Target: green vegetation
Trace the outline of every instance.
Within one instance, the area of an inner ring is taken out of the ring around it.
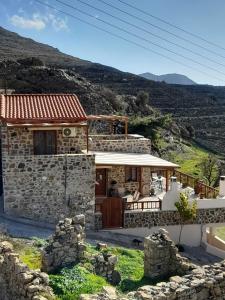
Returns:
[[[57,274],[50,275],[50,283],[56,295],[62,300],[74,300],[79,299],[79,295],[83,293],[98,293],[103,287],[110,284],[103,278],[92,273],[92,267],[90,260],[91,255],[99,253],[94,246],[88,245],[87,248],[87,257],[85,261],[71,268],[64,268]],[[121,276],[121,281],[117,288],[118,292],[122,293],[132,291],[143,285],[152,283],[148,279],[144,277],[144,272],[143,251],[116,247],[110,247],[102,251],[104,252],[108,252],[118,256],[118,263],[116,268],[119,272]]]
[[[151,115],[145,116],[147,117],[136,116],[130,119],[129,124],[129,132],[133,132],[137,134],[140,134],[146,137],[151,139],[152,144],[153,148],[157,151],[159,150],[160,146],[161,139],[160,132],[162,128],[167,128],[171,125],[172,121],[172,119],[170,115],[169,114],[165,115],[161,115],[158,111],[154,111]]]
[[[65,300],[75,300],[79,299],[80,294],[92,294],[101,291],[102,287],[108,285],[105,279],[92,273],[85,268],[79,265],[77,265],[70,269],[66,267],[62,269],[59,274],[55,275],[50,275],[50,283],[55,293],[60,299]]]
[[[197,202],[195,201],[192,203],[189,202],[189,200],[188,195],[184,193],[180,193],[180,197],[179,201],[175,202],[175,207],[176,207],[180,217],[180,228],[179,239],[178,244],[180,245],[182,230],[184,225],[186,221],[190,220],[194,220],[192,219],[196,218],[197,208]]]
[[[180,171],[194,176],[199,177],[201,172],[200,165],[199,167],[199,162],[208,157],[208,153],[207,151],[202,149],[195,145],[183,145],[182,150],[180,151],[173,151],[168,155],[168,159],[169,159],[175,163],[179,164],[181,168],[180,167]]]
[[[0,236],[0,241],[2,240],[10,242],[13,245],[15,252],[19,254],[19,256],[20,260],[24,263],[31,269],[40,269],[41,267],[41,255],[40,251],[37,247],[32,240],[22,239],[16,238],[12,238],[6,235],[2,235],[4,236]]]
[[[144,255],[143,251],[116,247],[112,247],[114,248],[109,248],[109,251],[114,254],[118,256],[118,261],[117,268],[116,268],[119,272],[121,276],[121,281],[118,287],[118,290],[122,292],[127,292],[132,291],[137,289],[141,286],[152,283],[150,281],[150,280],[144,277]]]

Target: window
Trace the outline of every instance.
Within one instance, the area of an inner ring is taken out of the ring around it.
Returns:
[[[46,131],[42,130],[44,131],[34,131],[34,154],[37,155],[51,155],[56,154],[56,131]]]
[[[125,170],[126,177],[125,180],[127,182],[136,182],[140,180],[140,168],[134,167],[126,167]]]

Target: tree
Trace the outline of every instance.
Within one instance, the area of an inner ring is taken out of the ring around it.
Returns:
[[[149,105],[149,94],[147,92],[143,91],[142,91],[138,93],[137,97],[136,102],[139,107],[145,107],[148,103]]]
[[[197,208],[197,202],[195,201],[191,204],[189,201],[188,195],[184,193],[180,193],[180,197],[179,201],[175,202],[175,207],[177,208],[180,218],[180,226],[181,224],[179,236],[178,245],[180,245],[182,231],[184,226],[186,222],[195,218],[196,218]]]
[[[210,154],[208,156],[203,158],[201,162],[199,164],[199,169],[200,167],[202,177],[205,178],[210,186],[215,182],[218,176],[218,171],[219,173],[218,166],[218,161],[215,156],[214,156]]]

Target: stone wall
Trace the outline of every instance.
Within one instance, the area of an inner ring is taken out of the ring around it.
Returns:
[[[37,300],[46,300],[55,299],[55,298],[51,289],[48,285],[49,281],[47,274],[36,271],[31,270],[24,264],[19,260],[19,256],[14,252],[11,244],[7,242],[1,242],[0,245],[0,300],[30,300],[28,299]]]
[[[210,299],[217,300],[225,300],[225,261],[211,265],[207,265],[195,269],[189,274],[182,277],[176,276],[170,278],[169,282],[160,283],[155,286],[145,286],[140,288],[135,292],[130,295],[129,299],[150,300],[159,300],[158,295],[160,295],[162,299],[185,300],[206,300]]]
[[[84,244],[85,232],[85,219],[84,215],[77,215],[73,218],[67,218],[64,220],[59,222],[56,228],[55,234],[51,237],[47,246],[43,249],[42,256],[42,270],[46,272],[53,272],[60,268],[71,265],[80,261],[84,258],[84,252],[86,248]]]
[[[173,275],[185,275],[191,266],[187,261],[187,259],[183,258],[178,254],[178,250],[174,243],[168,236],[165,230],[161,229],[160,231],[153,234],[145,238],[144,243],[144,272],[145,276],[149,278],[154,280],[165,279]]]
[[[180,225],[180,220],[179,215],[177,211],[136,211],[130,212],[132,211],[126,211],[124,215],[124,228],[132,228],[143,227],[150,228],[155,226],[159,226]],[[198,209],[196,219],[189,221],[185,224],[200,224],[221,223],[225,223],[225,208],[212,208],[208,209]]]
[[[48,222],[54,223],[66,216],[73,216],[76,214],[85,214],[86,218],[87,228],[94,227],[95,188],[95,163],[93,155],[70,154],[68,155],[63,155],[21,156],[10,156],[3,160],[3,177],[4,193],[5,211],[6,213]]]
[[[124,134],[100,134],[96,135],[92,134],[90,135],[89,136],[90,140],[94,141],[107,140],[124,140],[126,137],[126,135]],[[127,139],[138,139],[143,138],[143,136],[134,134],[129,134],[127,135]]]
[[[33,131],[26,128],[8,128],[1,126],[1,135],[3,156],[8,155],[16,156],[23,155],[34,155],[33,142]],[[63,137],[62,133],[62,129],[56,130],[57,144],[57,154],[81,153],[81,150],[86,150],[86,137],[85,128],[81,127],[75,127],[76,131],[76,136],[71,138]]]
[[[135,192],[136,190],[140,190],[140,182],[125,182],[125,167],[123,166],[113,166],[110,170],[109,168],[107,173],[108,183],[108,187],[110,187],[111,181],[115,180],[119,189],[123,189],[131,192]],[[142,167],[141,170],[141,184],[142,182],[141,194],[145,196],[149,195],[150,185],[151,175],[151,171],[149,167]]]
[[[115,278],[115,277],[119,278],[118,282],[116,284],[118,284],[120,280],[120,275],[114,270],[118,261],[118,260],[117,256],[110,254],[105,253],[101,253],[97,255],[93,257],[92,256],[91,262],[93,265],[95,274],[96,274],[105,278],[110,282],[114,284],[115,284]]]
[[[94,151],[113,152],[134,153],[139,153],[150,154],[151,152],[151,142],[150,140],[145,138],[119,139],[119,138],[114,140],[108,139],[103,139],[101,140],[93,138],[90,138],[89,146],[90,150]]]

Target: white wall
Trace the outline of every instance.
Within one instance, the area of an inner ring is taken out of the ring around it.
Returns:
[[[199,225],[201,224],[185,225],[183,228],[181,239],[181,243],[185,245],[196,247],[201,245],[202,241],[206,242],[205,234],[206,230],[206,228],[211,227],[217,227],[221,226],[225,227],[225,223],[218,223],[220,224],[215,224]],[[145,237],[153,233],[154,232],[159,230],[159,228],[163,228],[168,231],[170,236],[172,240],[176,243],[178,242],[180,229],[180,225],[171,225],[169,226],[163,226],[148,228],[133,228],[123,229],[111,230],[109,231],[116,232],[117,232],[121,234],[132,235],[143,237]]]
[[[197,201],[197,208],[199,209],[218,208],[225,208],[225,198],[215,198],[217,199],[191,199],[190,202],[192,202],[195,200]],[[179,195],[181,191],[172,190],[168,192],[167,192],[164,197],[162,201],[162,210],[166,211],[167,210],[171,210],[176,211],[175,202],[178,201],[179,201]]]

